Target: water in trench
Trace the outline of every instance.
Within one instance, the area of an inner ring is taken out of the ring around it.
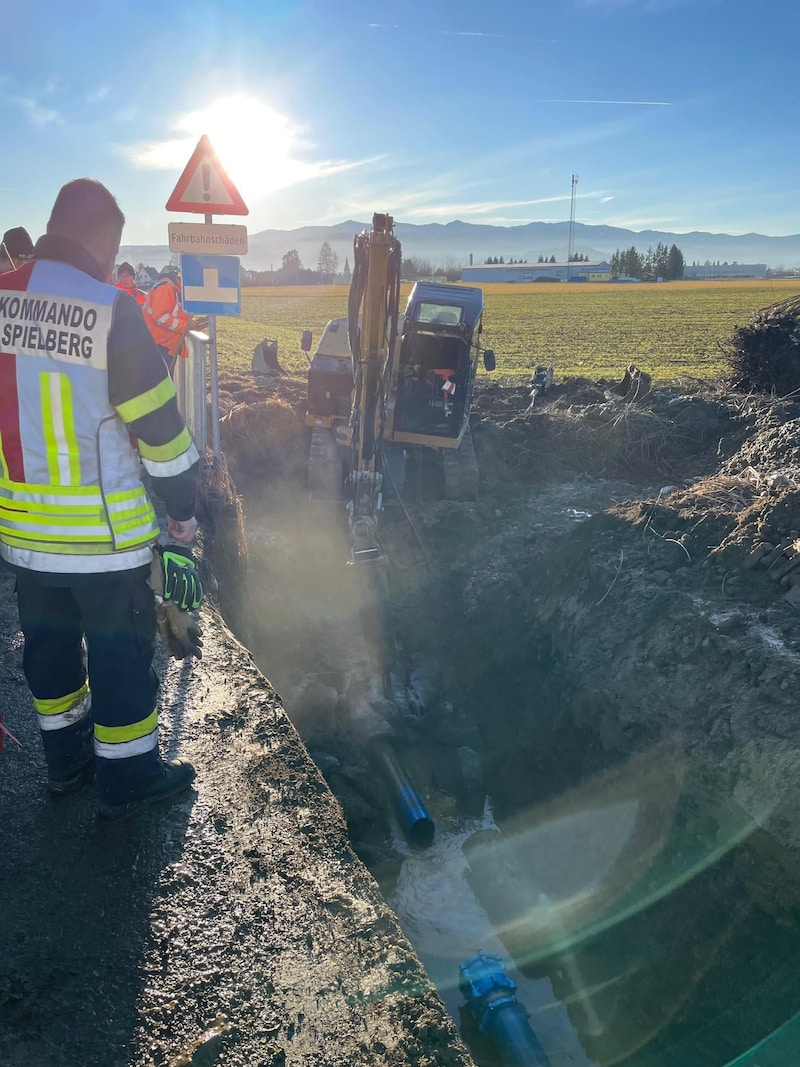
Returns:
[[[608,772],[576,778],[578,785],[540,797],[529,781],[510,784],[488,774],[482,788],[483,815],[464,814],[452,797],[429,793],[438,831],[432,849],[420,852],[409,848],[395,832],[389,847],[402,861],[387,879],[380,862],[373,868],[411,941],[457,1022],[462,999],[457,987],[458,965],[480,948],[502,955],[552,1066],[595,1063],[599,1067],[789,1067],[800,1062],[800,1029],[793,1021],[800,1008],[800,930],[795,892],[800,866],[735,806],[703,801],[705,769],[686,767],[667,745],[630,759]],[[335,789],[344,756],[331,736],[342,730],[343,704],[353,703],[353,684],[343,666],[353,649],[348,640],[358,613],[338,565],[347,555],[341,528],[309,531],[304,500],[296,510],[249,517],[248,535],[280,560],[278,566],[250,572],[251,611],[259,621],[247,638],[256,659],[284,696],[286,706]],[[576,733],[543,734],[542,744],[557,763],[567,757],[578,765],[585,737]],[[438,738],[435,755],[418,730],[405,748],[410,765],[423,767],[447,748]],[[496,687],[496,720],[508,722],[518,693]],[[503,760],[492,760],[492,731],[482,732],[484,764],[502,774]],[[377,798],[373,844],[387,830]],[[491,818],[493,793],[505,795],[502,817]],[[405,698],[404,715],[412,715],[425,695]],[[367,803],[376,801],[376,791],[356,782]],[[295,569],[285,566],[288,558],[303,560]],[[342,748],[353,745],[353,736],[342,736]]]
[[[682,796],[671,792],[668,772],[660,784],[653,781],[665,753],[629,763],[623,775],[613,774],[537,812],[521,810],[496,825],[488,809],[482,820],[446,821],[428,852],[407,849],[398,879],[387,890],[389,900],[453,1016],[459,1020],[458,964],[480,948],[502,955],[552,1066],[571,1064],[625,1064],[634,1067],[790,1067],[800,1061],[800,931],[795,903],[797,862],[734,806],[690,812]],[[647,801],[638,789],[647,781]]]

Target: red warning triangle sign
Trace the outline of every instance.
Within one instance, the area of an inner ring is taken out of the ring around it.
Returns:
[[[167,211],[210,214],[248,215],[249,211],[240,194],[219,161],[208,137],[203,134],[166,204]]]

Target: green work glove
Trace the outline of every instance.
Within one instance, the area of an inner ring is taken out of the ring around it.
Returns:
[[[169,544],[160,549],[164,570],[164,592],[163,597],[166,602],[171,602],[182,611],[194,610],[200,606],[203,595],[203,588],[196,564],[189,549],[173,544]]]

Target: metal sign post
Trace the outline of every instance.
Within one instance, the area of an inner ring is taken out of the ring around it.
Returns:
[[[209,350],[210,389],[211,397],[212,451],[215,459],[219,460],[221,453],[219,404],[219,388],[216,315],[208,315]],[[213,218],[212,214],[206,214],[204,222],[209,225],[213,224]]]
[[[241,310],[240,263],[231,252],[247,250],[247,234],[244,226],[215,226],[212,214],[247,215],[249,210],[219,161],[207,136],[202,136],[166,205],[168,211],[204,214],[204,224],[174,224],[170,232],[170,247],[196,247],[216,251],[216,255],[181,255],[182,306],[188,314],[208,315],[209,359],[211,406],[211,446],[215,460],[221,457],[219,405],[219,384],[216,315],[239,315]]]
[[[220,432],[219,399],[218,363],[217,352],[217,337],[216,316],[210,315],[208,321],[208,331],[210,340],[209,348],[210,381],[212,436],[212,450],[214,455],[218,460],[221,453]]]

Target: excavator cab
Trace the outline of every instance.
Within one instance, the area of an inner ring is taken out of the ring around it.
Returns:
[[[419,281],[412,288],[404,314],[399,311],[401,251],[390,216],[376,212],[371,229],[354,238],[354,266],[348,301],[348,316],[329,321],[309,362],[306,424],[310,429],[308,488],[328,500],[350,495],[351,527],[369,526],[369,542],[374,541],[377,519],[385,493],[401,494],[407,465],[420,467],[422,453],[433,450],[443,471],[443,495],[455,499],[470,499],[478,490],[478,467],[468,427],[478,360],[482,352],[485,369],[495,370],[495,353],[480,346],[484,297],[481,288]],[[310,331],[304,331],[301,346],[308,356],[312,346]],[[389,476],[384,483],[384,464]]]
[[[467,429],[479,353],[479,343],[483,310],[483,292],[478,288],[436,283],[419,283],[413,286],[403,317],[389,391],[386,440],[397,444],[457,449]]]

